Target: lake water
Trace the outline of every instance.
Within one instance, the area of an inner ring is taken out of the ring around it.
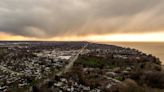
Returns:
[[[108,42],[104,44],[110,44],[124,47],[128,47],[137,49],[145,53],[154,55],[155,56],[159,58],[160,58],[160,60],[164,66],[164,41],[163,43],[161,42]]]

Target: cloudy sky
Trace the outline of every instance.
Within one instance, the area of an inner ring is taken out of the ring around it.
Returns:
[[[119,41],[123,40],[128,41],[130,37],[130,41],[138,41],[142,40],[147,41],[164,41],[164,0],[0,0],[0,40],[97,40],[114,40]]]

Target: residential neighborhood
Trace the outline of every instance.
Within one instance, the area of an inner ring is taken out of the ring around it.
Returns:
[[[123,84],[122,81],[126,79],[130,79],[132,75],[131,73],[135,71],[138,67],[142,66],[143,67],[148,65],[152,67],[152,70],[159,71],[161,70],[160,64],[160,60],[152,55],[148,55],[135,49],[125,48],[112,45],[99,44],[86,42],[1,42],[0,49],[0,91],[5,92],[48,92],[109,92],[109,90],[113,90],[110,92],[115,92],[119,85]]]

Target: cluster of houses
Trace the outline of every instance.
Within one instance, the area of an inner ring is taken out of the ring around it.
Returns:
[[[122,81],[125,79],[126,79],[130,78],[131,74],[135,68],[135,66],[142,64],[144,62],[157,62],[159,61],[156,57],[148,55],[145,54],[137,50],[133,49],[125,48],[109,49],[89,48],[91,49],[86,48],[88,49],[84,50],[83,55],[81,55],[78,57],[85,56],[84,60],[89,60],[86,58],[90,58],[94,57],[99,58],[99,57],[104,58],[108,58],[103,60],[110,60],[105,62],[112,62],[112,60],[115,61],[115,63],[109,67],[105,67],[101,68],[97,67],[88,67],[80,65],[78,67],[75,63],[71,71],[67,73],[63,76],[61,76],[50,81],[49,80],[47,92],[117,92],[118,90],[118,85],[122,85]],[[116,62],[118,65],[115,65]],[[107,64],[109,63],[105,63],[103,64]],[[126,62],[121,62],[124,61]],[[123,63],[125,64],[120,64]]]
[[[69,62],[72,58],[78,54],[80,50],[86,43],[77,42],[63,43],[65,42],[60,42],[58,43],[41,43],[32,45],[27,43],[25,44],[21,43],[21,45],[17,44],[13,45],[8,44],[7,46],[5,45],[1,45],[0,48],[0,92],[6,92],[16,88],[22,88],[30,86],[35,82],[38,80],[44,79],[48,78],[51,74],[54,74],[58,72],[64,68]],[[97,57],[102,57],[106,58],[107,57],[111,59],[132,61],[141,61],[160,62],[158,59],[150,55],[147,55],[134,49],[125,48],[114,46],[103,45],[93,44],[90,43],[81,54],[84,55],[89,56],[91,55]],[[114,69],[110,70],[111,69],[106,69],[102,70],[100,69],[96,70],[96,68],[83,68],[82,72],[85,74],[84,79],[87,76],[93,76],[91,75],[98,76],[95,78],[100,79],[99,82],[102,87],[109,88],[114,85],[115,85],[120,82],[119,81],[122,75],[126,75],[131,71],[133,67],[124,67],[126,68],[122,69],[119,67],[115,67]],[[73,73],[73,76],[69,78],[61,77],[52,81],[51,85],[50,85],[53,90],[49,92],[63,92],[61,91],[70,92],[101,92],[101,88],[92,88],[89,86],[84,85],[76,80],[77,80]],[[102,74],[97,71],[99,71],[103,72],[103,76],[100,75]],[[88,80],[88,85],[93,82],[91,82]]]
[[[29,50],[31,49],[17,48],[9,46],[11,47],[5,50],[8,51],[8,54],[7,54],[2,57],[1,56],[0,65],[0,91],[7,91],[15,87],[16,88],[20,88],[31,85],[32,82],[41,79],[46,78],[51,74],[56,72],[63,68],[66,64],[68,64],[70,59],[75,55],[76,55],[79,50],[71,50],[73,49],[67,50],[61,50],[57,49],[49,50],[44,50],[44,49],[38,52],[32,51]]]

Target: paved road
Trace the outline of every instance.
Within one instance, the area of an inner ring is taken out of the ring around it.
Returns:
[[[79,56],[85,49],[88,45],[87,43],[79,52],[79,53],[76,54],[75,57],[74,56],[71,60],[70,58],[69,64],[65,66],[65,67],[62,71],[57,74],[58,75],[60,76],[61,75],[64,73],[68,72],[71,68],[76,60],[77,60]]]
[[[19,76],[20,75],[25,75],[22,73],[16,72],[5,67],[1,65],[0,64],[0,69],[3,71],[15,74]]]
[[[14,71],[8,68],[1,65],[0,66],[0,70],[13,74],[14,74],[18,76],[38,76],[36,75],[31,75],[27,74]]]
[[[82,49],[75,55],[76,56],[71,59],[70,60],[68,65],[66,65],[64,69],[63,69],[53,76],[50,77],[52,78],[48,78],[44,80],[43,81],[43,82],[36,85],[36,86],[40,88],[41,87],[47,83],[48,82],[52,80],[53,80],[53,79],[57,74],[59,76],[63,74],[64,73],[68,72],[72,67],[74,63],[78,58],[79,56],[85,49],[88,45],[87,43],[86,45],[82,47]],[[30,90],[26,91],[29,92],[29,91]],[[30,89],[31,89],[31,88],[30,87]]]

